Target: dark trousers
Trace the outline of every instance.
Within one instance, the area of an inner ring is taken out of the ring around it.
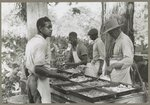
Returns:
[[[28,77],[27,84],[27,92],[29,100],[29,103],[41,103],[41,97],[39,91],[37,89],[37,81],[38,77],[32,74]]]

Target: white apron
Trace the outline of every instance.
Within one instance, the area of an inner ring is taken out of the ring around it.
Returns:
[[[88,75],[93,77],[97,77],[99,66],[100,64],[98,60],[95,64],[89,63],[87,63],[87,69],[85,71],[85,75]],[[105,73],[106,62],[104,60],[104,64],[102,68],[102,73],[100,77],[103,77]]]
[[[129,66],[127,67],[126,67],[120,70],[114,69],[113,68],[111,75],[110,73],[111,81],[116,82],[120,82],[130,84],[132,84],[130,73],[130,66]],[[117,60],[110,60],[110,65],[113,63],[117,62]]]
[[[41,102],[44,103],[51,103],[51,91],[49,83],[49,78],[43,79],[39,79],[39,77],[37,82],[38,82],[37,88],[41,96]]]
[[[37,90],[39,91],[41,98],[41,102],[44,103],[51,103],[51,89],[49,83],[49,78],[47,78],[43,77],[42,79],[38,78],[37,82],[36,80],[37,84]],[[29,71],[30,75],[29,76],[31,75],[30,69]]]
[[[77,63],[81,62],[81,61],[77,54],[77,51],[73,51],[72,53],[73,53],[74,62]]]
[[[50,85],[49,84],[50,78],[41,78],[43,79],[38,78],[37,84],[38,82],[37,87],[37,88],[41,96],[41,102],[44,103],[51,103],[51,90],[52,92]],[[49,66],[47,65],[43,66],[46,68],[49,68]]]

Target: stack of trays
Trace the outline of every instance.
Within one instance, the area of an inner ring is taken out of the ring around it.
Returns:
[[[109,98],[113,98],[114,97],[114,93],[106,90],[101,89],[97,89],[93,87],[93,88],[80,89],[78,90],[70,91],[70,95],[71,94],[75,96],[80,97],[80,98],[92,103],[97,102],[101,100],[104,100]]]
[[[126,84],[118,83],[111,82],[106,80],[100,79],[97,80],[97,79],[93,77],[87,76],[82,75],[82,74],[77,73],[76,72],[74,76],[73,74],[75,73],[71,73],[64,71],[60,72],[65,75],[67,75],[67,74],[71,76],[70,81],[66,81],[55,84],[52,85],[53,88],[58,91],[66,94],[70,94],[81,98],[82,99],[92,103],[97,102],[101,100],[106,100],[112,98],[116,98],[116,97],[125,95],[130,94],[132,93],[141,91],[141,87],[134,87],[130,85]]]

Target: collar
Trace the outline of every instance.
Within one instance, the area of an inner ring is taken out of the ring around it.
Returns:
[[[118,37],[115,41],[116,42],[121,39],[121,38],[123,34],[123,32],[121,32]]]
[[[95,41],[94,39],[94,43],[99,42],[97,41],[101,38],[98,37]]]
[[[41,38],[41,39],[46,41],[47,40],[40,35],[41,34],[36,34],[35,37]]]

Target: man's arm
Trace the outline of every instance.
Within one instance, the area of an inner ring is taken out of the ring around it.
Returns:
[[[106,54],[105,53],[105,46],[103,42],[101,41],[99,41],[96,45],[96,46],[98,50],[99,56],[99,60],[98,58],[100,65],[99,66],[98,75],[101,75],[102,73],[102,67],[103,67]]]
[[[122,47],[123,58],[119,61],[110,65],[111,66],[107,68],[107,71],[111,72],[113,69],[117,69],[120,70],[130,66],[131,64],[132,66],[133,60],[133,56],[134,56],[133,52],[134,48],[133,50],[133,45],[131,41],[129,40],[124,40],[123,39],[122,44],[121,48]]]
[[[38,48],[35,52],[34,57],[34,65],[35,63],[34,71],[35,75],[39,76],[40,77],[44,77],[55,78],[66,79],[66,78],[58,74],[53,72],[53,71],[47,69],[44,65],[46,65],[46,57],[45,59],[47,51],[46,49],[47,49],[45,45],[43,44],[38,44]]]
[[[80,65],[86,65],[88,61],[88,54],[87,49],[85,45],[81,44],[77,50],[78,53],[79,51],[80,55],[77,55],[81,57],[80,58],[81,62],[77,63],[71,62],[66,63],[67,66],[76,67]]]
[[[102,73],[102,69],[104,64],[104,60],[100,59],[99,60],[100,63],[98,71],[98,75],[99,77]]]
[[[53,78],[58,78],[63,80],[67,80],[67,77],[65,77],[57,73],[52,70],[48,70],[47,68],[42,65],[38,65],[36,66],[35,67],[35,74],[36,72],[37,76],[42,77],[40,76],[44,77]]]

